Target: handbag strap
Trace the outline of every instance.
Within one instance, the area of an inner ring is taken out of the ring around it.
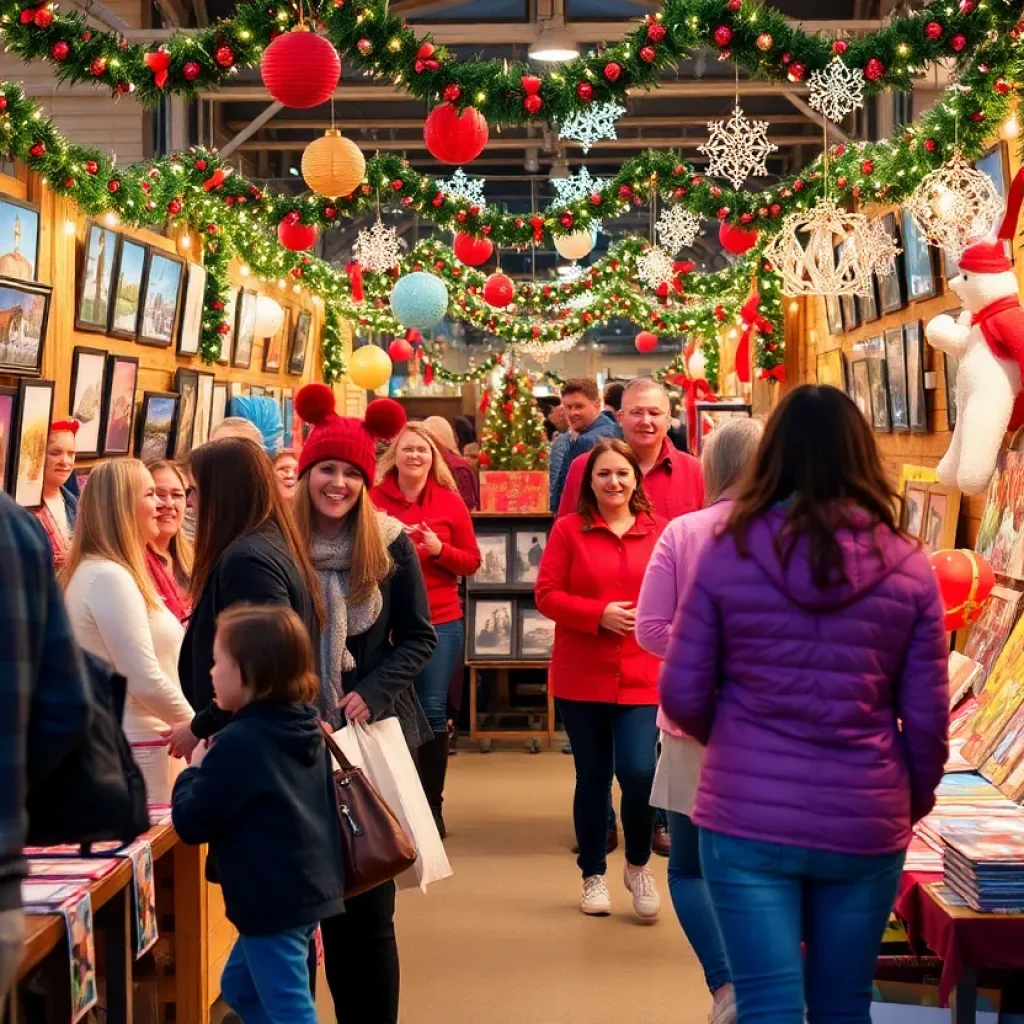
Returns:
[[[322,731],[326,746],[342,770],[347,771],[352,771],[356,769],[347,758],[338,745],[324,722],[320,720],[319,724]]]

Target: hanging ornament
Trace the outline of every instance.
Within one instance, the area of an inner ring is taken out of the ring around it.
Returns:
[[[354,350],[349,360],[348,376],[357,387],[367,390],[374,390],[385,385],[392,375],[393,369],[390,359],[383,349],[369,342]]]
[[[255,337],[262,338],[273,337],[282,327],[284,320],[284,310],[276,300],[269,296],[261,294],[256,298]]]
[[[350,292],[353,302],[357,303],[363,303],[365,296],[363,278],[363,267],[356,261],[349,261],[344,268],[349,281],[350,288]]]
[[[342,136],[338,129],[327,129],[323,137],[313,141],[303,152],[301,163],[302,177],[311,190],[321,195],[336,198],[349,195],[358,187],[365,175],[365,158],[358,146],[350,140]]]
[[[400,262],[402,249],[395,229],[387,227],[378,219],[369,230],[365,229],[359,231],[357,240],[353,247],[353,258],[367,270],[372,272],[383,273],[391,270]]]
[[[649,288],[653,290],[663,283],[671,284],[675,273],[674,264],[671,254],[658,246],[649,246],[637,259],[637,274],[640,280]]]
[[[165,50],[160,49],[154,52],[145,53],[143,60],[147,68],[153,72],[155,86],[159,89],[163,89],[168,79],[168,70],[170,62],[170,54]]]
[[[931,244],[944,249],[955,262],[970,243],[988,235],[1003,214],[1003,200],[990,178],[967,163],[957,148],[950,159],[940,167],[926,175],[904,204],[920,230]]]
[[[811,107],[834,122],[841,122],[847,114],[863,106],[864,100],[864,76],[862,71],[849,67],[837,54],[824,70],[813,71],[808,80],[809,94],[808,102]]]
[[[607,179],[592,177],[586,167],[581,167],[576,175],[565,178],[551,179],[551,183],[556,192],[556,201],[558,205],[569,205],[579,200],[594,194],[602,192],[607,183]]]
[[[744,254],[756,245],[760,234],[756,229],[747,230],[723,221],[719,229],[719,241],[725,250],[736,255]]]
[[[767,52],[771,50],[774,44],[774,40],[771,34],[766,32],[762,32],[756,37],[755,44],[758,50],[762,52]]]
[[[663,248],[673,255],[693,244],[700,232],[701,220],[699,216],[688,211],[681,204],[668,207],[661,212],[656,225],[659,240]]]
[[[451,103],[442,103],[431,111],[424,124],[424,139],[430,154],[442,162],[455,165],[469,163],[482,152],[488,140],[489,130],[486,119],[474,107],[466,107],[461,114]]]
[[[574,140],[579,142],[584,153],[588,153],[593,144],[602,140],[617,140],[615,121],[626,112],[626,108],[613,102],[595,104],[565,120],[559,127],[559,138],[565,140]]]
[[[288,214],[279,222],[277,232],[280,243],[286,248],[292,251],[304,251],[310,249],[315,244],[318,232],[315,225],[304,225],[298,219],[297,215]]]
[[[649,353],[655,351],[658,345],[658,338],[656,334],[645,330],[638,333],[635,337],[634,343],[637,351],[641,353]]]
[[[493,253],[494,245],[488,238],[477,238],[465,232],[457,232],[453,241],[453,251],[456,258],[466,266],[477,267],[487,262]]]
[[[444,317],[448,307],[449,295],[444,282],[434,275],[423,271],[417,271],[400,277],[391,292],[389,301],[391,310],[395,317],[403,326],[423,331],[434,329]]]
[[[465,174],[460,166],[449,179],[437,179],[436,186],[441,193],[450,200],[457,200],[461,199],[472,205],[485,209],[487,205],[484,196],[485,178],[471,178]]]
[[[303,109],[320,105],[330,98],[339,81],[341,73],[341,61],[333,45],[325,38],[312,32],[303,24],[275,38],[263,53],[260,69],[264,84],[272,96],[287,107]]]
[[[885,230],[883,218],[875,218],[868,221],[866,226],[859,236],[856,243],[862,260],[866,262],[873,273],[883,277],[889,276],[895,272],[895,258],[902,251],[896,244],[895,239]]]
[[[387,353],[392,362],[406,362],[413,357],[413,346],[404,338],[396,338],[390,343]]]
[[[596,242],[596,230],[579,230],[569,234],[554,237],[555,248],[564,259],[575,261],[583,258],[591,252]],[[582,276],[582,269],[579,275]]]
[[[201,73],[201,67],[196,61],[189,61],[184,64],[182,70],[183,77],[190,82],[195,81]]]
[[[738,102],[730,119],[724,122],[708,122],[709,141],[697,149],[710,160],[706,171],[709,176],[727,178],[737,190],[749,177],[767,175],[766,158],[779,148],[767,139],[769,122],[753,121],[746,118]]]
[[[503,308],[509,305],[515,298],[515,287],[513,281],[508,277],[500,272],[496,272],[488,277],[485,282],[482,294],[485,302],[493,308]]]

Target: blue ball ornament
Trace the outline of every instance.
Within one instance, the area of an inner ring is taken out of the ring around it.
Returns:
[[[438,277],[428,272],[418,271],[407,274],[397,281],[390,295],[390,307],[397,320],[406,327],[422,331],[431,329],[438,325],[444,317],[448,308],[449,296],[445,283]]]

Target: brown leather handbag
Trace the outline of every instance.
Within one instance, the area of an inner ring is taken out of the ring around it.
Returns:
[[[414,864],[417,859],[417,850],[398,819],[360,769],[350,763],[328,730],[321,723],[327,748],[340,767],[334,771],[335,796],[339,815],[339,825],[343,850],[346,899],[357,896],[395,878]]]

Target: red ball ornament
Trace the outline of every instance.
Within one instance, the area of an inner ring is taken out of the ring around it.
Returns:
[[[844,54],[848,49],[848,43],[844,40],[836,40],[833,44],[832,48],[834,53],[838,55]]]
[[[68,43],[63,41],[58,41],[51,49],[51,55],[55,61],[61,62],[67,59],[70,49]]]
[[[961,33],[956,33],[950,40],[950,47],[955,52],[959,52],[963,50],[967,43],[967,39],[965,35]]]
[[[936,139],[928,138],[924,140],[923,145],[926,151],[931,153],[935,152],[937,146]]]
[[[81,34],[81,39],[86,42],[90,41],[92,37],[92,33],[89,31],[83,31]]]
[[[925,27],[925,36],[930,41],[936,41],[942,37],[944,30],[943,26],[939,23],[935,21],[929,21]]]
[[[883,77],[885,73],[885,67],[881,60],[877,58],[870,58],[867,63],[864,70],[864,75],[866,79],[873,82],[877,81]]]
[[[576,87],[576,97],[582,102],[588,103],[592,100],[593,94],[593,85],[585,81],[580,81]]]
[[[434,108],[426,119],[423,132],[427,147],[432,156],[444,163],[457,165],[469,163],[482,152],[487,143],[489,135],[488,123],[481,113],[473,107],[468,107],[460,114],[452,104],[444,103]]]
[[[26,8],[21,11],[19,18],[21,24],[26,25],[33,23],[34,11],[30,8]]]
[[[802,62],[794,61],[789,66],[787,72],[787,76],[790,81],[796,82],[804,79],[806,72],[806,67]]]
[[[848,186],[848,181],[847,177],[843,176],[839,176],[837,179],[837,185],[840,189],[844,189]]]
[[[658,340],[657,335],[649,331],[640,331],[635,337],[634,344],[638,352],[645,353],[649,353],[657,350]]]
[[[65,178],[63,183],[65,188],[70,189],[74,187],[75,183],[75,178],[69,177]]]
[[[467,266],[477,267],[487,262],[493,252],[494,244],[487,238],[477,238],[465,232],[457,232],[453,244],[453,251],[457,259]]]
[[[733,38],[733,32],[731,28],[725,25],[719,25],[714,31],[713,36],[714,42],[721,48],[728,46]]]
[[[91,175],[96,175],[98,172],[99,166],[97,162],[93,160],[90,160],[85,162],[85,170]]]
[[[483,293],[484,301],[493,308],[503,308],[507,306],[515,299],[515,289],[513,281],[503,273],[494,273],[489,276],[484,284]]]
[[[53,24],[54,16],[52,11],[48,6],[44,6],[37,9],[34,14],[33,20],[35,25],[40,28],[48,28]]]
[[[182,205],[181,201],[177,199],[174,199],[168,203],[167,208],[169,214],[173,216],[178,215],[182,209]]]
[[[228,68],[234,65],[235,61],[235,55],[233,50],[228,45],[221,45],[215,51],[214,58],[216,63],[223,68]]]
[[[369,39],[361,38],[357,43],[357,51],[364,57],[369,55],[373,50],[373,44]]]
[[[261,73],[265,86],[274,98],[288,107],[302,109],[319,106],[330,98],[340,79],[341,61],[333,45],[325,38],[309,31],[296,29],[280,36],[271,43],[264,52],[261,64]]]
[[[603,69],[603,74],[606,80],[614,83],[621,77],[622,71],[621,65],[616,62],[608,62]]]
[[[995,584],[995,577],[991,567],[984,557],[971,550],[961,549],[943,549],[929,555],[929,562],[938,584],[945,612],[944,627],[950,633],[978,619]]]
[[[204,171],[207,169],[208,165],[207,161],[203,159],[197,159],[195,162],[195,166],[197,170]]]
[[[289,250],[298,252],[308,250],[315,244],[317,237],[317,229],[315,225],[305,225],[291,219],[289,214],[279,222],[277,232],[280,243]]]
[[[646,63],[652,63],[656,57],[656,52],[654,48],[650,46],[645,46],[640,48],[639,53],[640,59]]]
[[[525,97],[523,101],[523,107],[528,113],[533,114],[539,113],[543,106],[543,101],[540,95],[532,94]]]
[[[739,255],[744,254],[756,245],[759,234],[757,230],[745,230],[724,221],[720,226],[719,233],[719,241],[723,248],[728,252]],[[742,216],[753,218],[748,213]]]
[[[198,78],[201,73],[201,67],[196,61],[190,61],[185,63],[182,69],[183,77],[188,81],[193,81]]]
[[[860,166],[861,172],[866,175],[871,175],[874,171],[874,165],[872,161],[868,159],[862,161]]]
[[[774,218],[778,218],[781,214],[781,205],[777,203],[773,203],[770,207],[770,215]]]
[[[325,219],[330,220],[336,219],[337,215],[337,208],[333,206],[328,206],[324,208],[323,214]]]
[[[41,142],[37,142],[30,147],[29,152],[29,156],[36,158],[42,157],[46,151],[45,143]]]
[[[113,194],[115,194],[119,192],[121,188],[121,182],[116,179],[110,179],[107,184],[108,191]]]
[[[432,198],[431,203],[435,208],[439,208],[443,205],[445,196],[441,193],[438,193]]]
[[[91,74],[96,77],[100,77],[106,73],[108,65],[106,59],[101,57],[95,59],[90,63],[89,68]]]
[[[647,32],[647,39],[654,43],[657,43],[663,40],[666,34],[666,28],[661,22],[653,21],[648,25]]]
[[[442,93],[443,99],[450,103],[455,103],[461,98],[462,91],[459,85],[452,83],[447,85],[446,85]]]
[[[997,94],[1004,95],[1010,92],[1012,86],[1001,76],[996,78],[993,84],[993,89]]]
[[[407,362],[413,355],[413,348],[411,344],[403,338],[396,338],[390,344],[388,348],[388,355],[393,362]]]
[[[741,10],[742,4],[742,0],[728,0],[726,7],[729,10],[735,12]]]
[[[561,215],[560,222],[564,228],[568,229],[573,227],[574,221],[572,214],[567,212]]]
[[[985,112],[980,110],[976,110],[970,114],[970,120],[975,123],[979,123],[983,122],[986,118]]]
[[[960,0],[959,5],[959,10],[962,15],[969,15],[976,9],[977,5],[976,0]]]
[[[726,217],[728,217],[730,210],[728,207],[720,207],[717,212],[716,215],[718,219],[724,221]]]

